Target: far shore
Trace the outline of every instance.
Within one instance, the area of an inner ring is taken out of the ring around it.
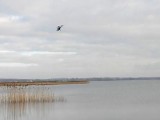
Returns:
[[[75,84],[86,84],[89,82],[86,80],[81,80],[77,81],[34,81],[26,82],[22,81],[12,82],[0,82],[0,86],[23,86],[38,85],[60,85]]]

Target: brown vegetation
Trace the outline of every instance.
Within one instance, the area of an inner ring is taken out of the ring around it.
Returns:
[[[6,93],[0,94],[0,103],[11,103],[15,104],[31,103],[48,102],[53,102],[57,101],[59,102],[63,102],[66,100],[62,97],[55,97],[52,91],[47,91],[44,89],[43,89],[36,91],[36,89],[35,89],[31,92],[27,91],[28,86],[33,85],[37,86],[38,85],[59,85],[76,84],[85,84],[89,82],[84,80],[82,81],[41,81],[23,82],[0,82],[1,89],[5,88],[6,89]]]
[[[46,94],[40,93],[36,94],[20,93],[9,93],[11,94],[7,94],[0,96],[0,102],[3,103],[31,103],[46,102],[53,102],[57,101],[59,102],[63,102],[66,100],[62,97],[56,97],[53,95]]]
[[[89,82],[85,80],[80,80],[82,81],[39,81],[25,82],[17,81],[19,82],[0,82],[0,86],[22,86],[37,85],[59,85],[74,84],[85,84]]]

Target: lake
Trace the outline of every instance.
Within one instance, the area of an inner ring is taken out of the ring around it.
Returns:
[[[32,86],[24,88],[27,92],[43,91],[47,92],[54,93],[55,96],[59,97],[63,97],[64,99],[63,101],[47,102],[30,103],[14,104],[0,103],[0,120],[160,120],[160,114],[159,116],[160,106],[160,81],[156,80],[121,80],[119,81],[93,81],[87,84],[77,85],[68,85],[46,86]],[[3,94],[12,88],[8,88],[0,87],[1,94]]]

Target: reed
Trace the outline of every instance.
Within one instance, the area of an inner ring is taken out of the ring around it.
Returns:
[[[25,102],[29,103],[33,102],[31,103],[35,102],[33,103],[38,102],[51,102],[56,101],[56,98],[55,97],[51,95],[37,94],[31,94],[19,93],[16,93],[12,94],[6,94],[1,96],[0,102],[7,103],[27,103]]]
[[[35,103],[44,102],[42,103],[47,102],[63,102],[66,100],[62,97],[55,97],[53,93],[48,92],[44,91],[34,92],[28,92],[23,89],[15,88],[13,89],[9,89],[11,90],[7,93],[0,95],[0,103]]]

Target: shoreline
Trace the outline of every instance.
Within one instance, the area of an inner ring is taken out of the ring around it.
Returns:
[[[0,86],[24,86],[39,85],[62,85],[77,84],[86,84],[90,82],[86,80],[81,80],[79,81],[39,81],[25,82],[21,81],[15,82],[0,82]]]

